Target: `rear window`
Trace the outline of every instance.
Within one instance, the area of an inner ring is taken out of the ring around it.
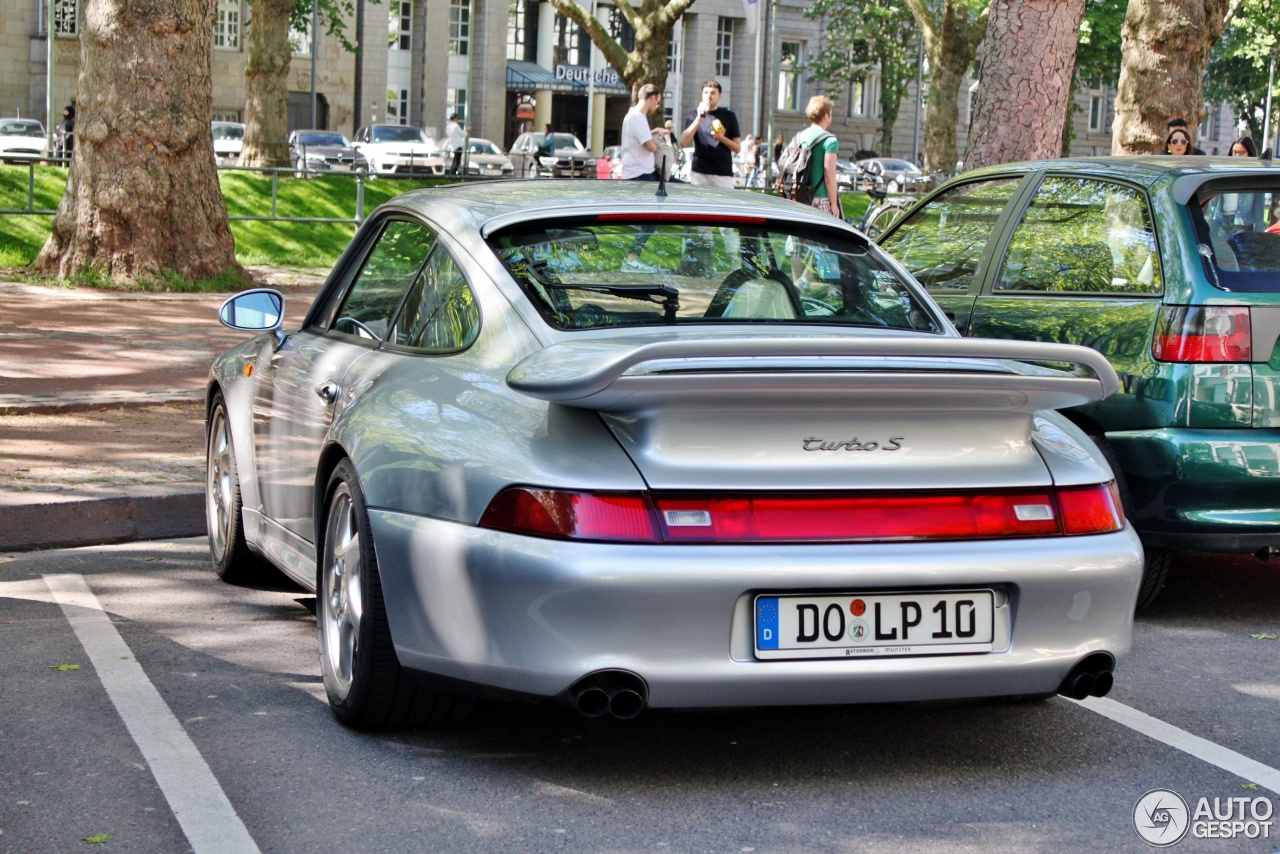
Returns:
[[[1246,181],[1218,181],[1209,183],[1199,188],[1188,204],[1201,246],[1209,249],[1206,270],[1209,280],[1225,291],[1280,291],[1280,182],[1266,183],[1255,177]]]
[[[893,272],[879,254],[858,239],[833,232],[811,231],[773,222],[757,224],[627,220],[593,221],[504,231],[489,239],[490,246],[548,323],[562,329],[718,323],[828,324],[941,332],[943,327],[915,286]]]

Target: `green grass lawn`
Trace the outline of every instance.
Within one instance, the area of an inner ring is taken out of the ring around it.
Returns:
[[[232,220],[231,227],[236,243],[237,258],[242,264],[287,267],[328,267],[335,262],[354,234],[355,223],[329,223]],[[357,198],[356,182],[345,176],[314,176],[302,179],[281,172],[276,182],[276,209],[277,215],[354,218]],[[0,165],[0,210],[26,209],[30,204],[37,210],[55,210],[65,188],[67,169],[43,165],[36,167],[33,186],[27,165]],[[52,215],[0,214],[0,268],[20,269],[32,263],[51,232]],[[223,170],[218,173],[229,215],[271,215],[272,176],[248,171]],[[445,183],[442,179],[426,180],[377,179],[365,182],[364,209],[366,215],[391,197],[413,189]],[[865,194],[842,194],[842,206],[846,218],[861,216],[869,201]]]

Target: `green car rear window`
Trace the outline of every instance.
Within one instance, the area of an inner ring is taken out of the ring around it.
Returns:
[[[1226,291],[1280,291],[1280,182],[1250,177],[1246,183],[1229,180],[1209,182],[1202,186],[1188,203],[1200,245],[1209,249],[1206,272],[1210,281]]]

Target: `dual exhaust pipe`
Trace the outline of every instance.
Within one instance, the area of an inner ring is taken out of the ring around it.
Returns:
[[[574,684],[564,695],[569,704],[585,717],[595,718],[610,714],[616,718],[624,720],[635,719],[647,706],[647,687],[641,677],[626,671],[601,671],[585,677]]]
[[[1114,683],[1113,673],[1114,659],[1106,653],[1095,653],[1088,656],[1072,668],[1057,690],[1058,694],[1077,700],[1083,700],[1090,696],[1102,697],[1109,693]]]

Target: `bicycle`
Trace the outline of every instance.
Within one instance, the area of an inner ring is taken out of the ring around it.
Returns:
[[[873,186],[865,190],[871,200],[862,218],[856,222],[852,219],[847,221],[871,240],[875,239],[904,212],[916,200],[912,197],[902,196],[889,197],[887,190]]]

